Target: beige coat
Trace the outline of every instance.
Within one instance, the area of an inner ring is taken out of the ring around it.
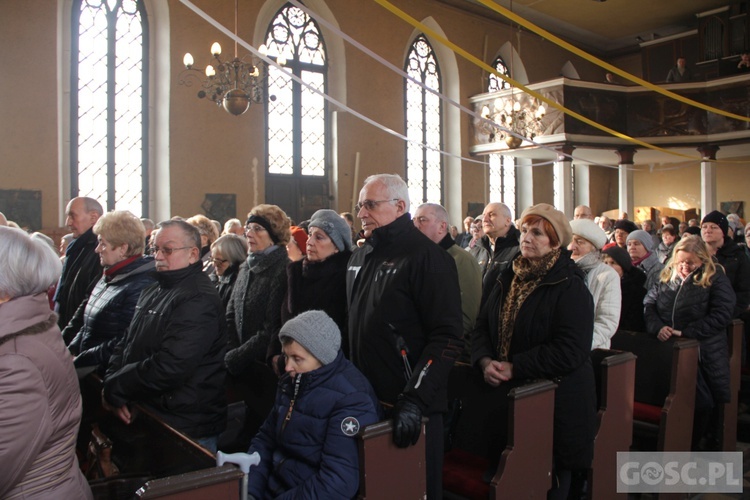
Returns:
[[[46,295],[41,294],[34,296],[20,297],[0,305],[0,499],[92,499],[92,493],[79,468],[75,452],[76,439],[81,417],[81,398],[71,356],[64,345],[55,314],[50,311]]]

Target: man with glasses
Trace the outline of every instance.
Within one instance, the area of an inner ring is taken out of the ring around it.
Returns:
[[[136,306],[136,311],[125,335],[114,350],[104,382],[103,404],[128,425],[133,419],[131,404],[138,403],[157,415],[172,427],[184,433],[215,453],[218,435],[225,429],[227,419],[224,358],[226,347],[226,329],[221,301],[215,287],[203,272],[200,254],[201,237],[198,229],[184,221],[173,220],[161,223],[153,251],[156,263],[156,283],[144,289]]]
[[[380,401],[385,403],[394,427],[393,440],[398,447],[406,447],[416,443],[421,432],[421,417],[429,417],[426,429],[427,494],[430,499],[441,498],[443,444],[443,414],[448,406],[446,390],[449,371],[461,351],[462,316],[460,291],[456,266],[450,255],[418,230],[411,221],[407,185],[398,175],[381,174],[368,177],[360,193],[356,214],[361,220],[366,242],[353,252],[347,272],[347,295],[349,306],[350,359],[365,375],[373,386]]]

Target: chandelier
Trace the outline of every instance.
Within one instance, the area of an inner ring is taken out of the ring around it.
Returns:
[[[504,140],[509,149],[515,149],[521,146],[524,139],[532,140],[541,132],[542,120],[546,112],[545,107],[537,102],[530,103],[527,107],[522,106],[521,102],[514,98],[512,90],[510,96],[506,98],[499,98],[495,100],[492,107],[485,105],[481,111],[482,123],[481,127],[483,132],[488,133],[490,142],[497,138]]]
[[[194,58],[189,52],[185,54],[183,60],[186,69],[179,74],[179,85],[192,86],[194,80],[198,81],[201,88],[197,94],[198,98],[207,98],[218,106],[222,106],[228,113],[237,116],[241,115],[249,109],[251,103],[261,104],[266,100],[265,92],[268,73],[268,63],[253,55],[247,54],[241,58],[238,55],[237,30],[238,8],[238,0],[235,0],[235,33],[234,59],[230,61],[224,61],[220,58],[222,50],[219,42],[214,42],[210,49],[213,59],[203,70],[194,67]],[[261,45],[258,50],[261,55],[266,56],[267,52],[265,45]],[[286,61],[280,56],[276,58],[277,64],[284,65]],[[269,96],[269,100],[274,101],[276,96]]]

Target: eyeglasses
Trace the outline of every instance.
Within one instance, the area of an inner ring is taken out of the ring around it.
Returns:
[[[379,204],[387,202],[398,201],[398,197],[393,199],[379,200],[365,200],[355,205],[355,212],[359,212],[363,208],[368,209],[366,210],[370,211],[374,210]]]
[[[209,259],[215,264],[224,264],[230,261],[227,260],[225,259],[214,258]]]
[[[245,231],[249,233],[257,233],[262,232],[267,230],[263,227],[258,225],[248,225],[245,227]]]
[[[190,246],[173,248],[167,247],[161,247],[155,246],[151,249],[153,250],[153,254],[154,256],[158,254],[160,251],[163,255],[167,256],[171,256],[173,252],[177,250],[188,249],[195,248]]]

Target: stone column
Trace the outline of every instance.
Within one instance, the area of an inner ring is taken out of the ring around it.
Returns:
[[[717,145],[705,145],[696,149],[701,155],[702,159],[701,166],[701,217],[710,212],[719,208],[719,203],[717,199],[716,188],[716,173],[714,161],[716,160],[716,154],[719,149]]]
[[[634,216],[633,175],[632,167],[634,163],[633,158],[637,150],[633,147],[624,147],[615,151],[619,158],[619,187],[618,191],[619,205],[619,210],[628,214],[628,218],[633,220]]]
[[[567,144],[557,149],[557,159],[554,165],[554,174],[555,178],[554,183],[554,204],[557,209],[565,213],[569,220],[573,218],[575,205],[572,180],[572,159],[569,157],[575,148],[574,146]]]

